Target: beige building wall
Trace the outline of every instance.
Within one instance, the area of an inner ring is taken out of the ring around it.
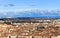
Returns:
[[[51,37],[54,38],[60,38],[60,36],[55,36],[57,37],[53,36]]]

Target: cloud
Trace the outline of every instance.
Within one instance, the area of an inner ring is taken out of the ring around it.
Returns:
[[[12,4],[5,4],[4,7],[14,7],[16,5]]]
[[[35,4],[31,4],[30,6],[37,6]]]
[[[7,13],[3,13],[3,15],[7,15]]]
[[[4,16],[3,17],[11,18],[12,17],[44,17],[42,18],[48,17],[53,18],[57,18],[57,16],[60,17],[60,13],[59,15],[60,12],[57,11],[57,13],[54,9],[54,12],[53,12],[46,10],[25,10],[27,11],[22,11],[18,12],[20,11],[10,12],[12,11],[7,12],[3,12],[3,14],[0,14],[1,15],[3,16],[1,16],[0,17]],[[55,12],[56,12],[56,13],[55,14]]]
[[[37,6],[37,3],[31,3],[30,6]]]
[[[12,4],[8,4],[8,6],[11,6],[12,7],[16,5]]]

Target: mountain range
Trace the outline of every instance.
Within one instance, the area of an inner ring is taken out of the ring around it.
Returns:
[[[0,12],[0,18],[10,18],[23,17],[31,17],[38,18],[36,17],[41,18],[60,18],[60,10],[27,10],[25,11],[12,11],[4,12]]]

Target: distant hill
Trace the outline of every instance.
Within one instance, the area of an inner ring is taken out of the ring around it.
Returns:
[[[34,17],[17,17],[15,18],[0,18],[0,20],[6,21],[7,20],[13,20],[17,21],[22,20],[48,20],[46,19],[53,20],[60,19],[60,18],[46,18]]]

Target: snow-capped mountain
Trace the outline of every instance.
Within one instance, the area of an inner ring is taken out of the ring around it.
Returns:
[[[47,18],[60,18],[60,10],[27,10],[25,11],[14,11],[16,12],[12,11],[4,12],[0,12],[0,18],[10,18],[23,17],[34,17]]]

